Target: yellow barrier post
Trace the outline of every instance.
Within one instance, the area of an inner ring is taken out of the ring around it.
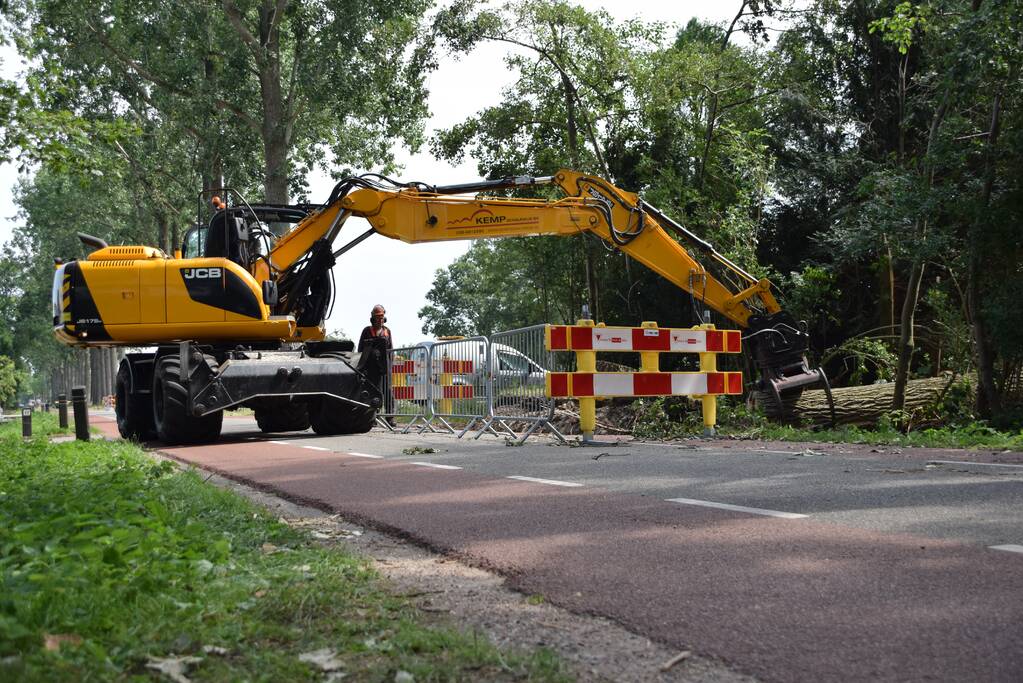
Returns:
[[[444,397],[444,393],[445,387],[454,385],[452,373],[443,372],[445,363],[443,362],[449,358],[446,349],[444,355],[441,361],[439,378],[441,399],[440,402],[440,415],[448,415],[453,413],[453,399]]]
[[[588,398],[579,398],[580,429],[583,441],[593,441],[596,422],[596,400],[593,396]],[[596,352],[592,350],[575,351],[577,372],[596,373]],[[576,324],[583,327],[595,327],[594,321],[590,319],[579,319]]]
[[[714,436],[715,431],[717,408],[717,397],[714,395],[703,395],[701,399],[704,428],[704,436]],[[700,372],[705,374],[717,372],[716,363],[716,352],[701,352],[699,355],[699,364]],[[693,329],[708,330],[715,330],[714,324],[702,324]]]
[[[641,365],[640,372],[660,372],[659,358],[660,352],[656,351],[644,351],[640,353]],[[645,321],[641,323],[641,328],[648,329],[658,329],[658,324],[654,321]]]

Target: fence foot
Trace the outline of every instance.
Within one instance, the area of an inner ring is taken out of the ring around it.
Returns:
[[[568,439],[551,423],[547,422],[544,426],[549,430],[551,434],[555,436],[560,442],[564,443],[568,443]]]
[[[458,432],[457,438],[460,439],[481,419],[477,417],[473,417],[467,424],[467,425],[459,434]]]

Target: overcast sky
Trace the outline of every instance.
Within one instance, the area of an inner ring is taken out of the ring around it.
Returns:
[[[414,343],[425,338],[417,313],[423,307],[436,270],[445,267],[468,249],[469,241],[410,245],[375,235],[343,256],[335,267],[336,299],[333,313],[327,324],[328,331],[342,330],[354,338],[367,323],[370,309],[376,302],[386,305],[389,323],[397,344]],[[450,126],[475,113],[481,102],[499,103],[501,90],[512,82],[512,76],[502,62],[507,46],[488,43],[459,60],[441,57],[438,68],[428,79],[431,117],[427,125],[428,133]],[[739,7],[739,0],[631,0],[624,2],[581,0],[577,4],[591,10],[603,8],[617,20],[634,18],[683,24],[693,17],[719,22],[730,20]],[[478,178],[475,161],[470,159],[457,167],[435,160],[425,151],[412,155],[402,149],[397,154],[405,168],[399,177],[438,184],[468,181]],[[12,201],[12,190],[17,178],[15,164],[0,164],[0,242],[8,240],[15,223],[13,217],[17,210]],[[310,199],[320,202],[328,196],[333,183],[326,175],[310,177]],[[5,47],[0,52],[0,73],[12,78],[19,69],[16,53]],[[353,220],[347,223],[338,244],[365,231],[368,226],[363,220]]]

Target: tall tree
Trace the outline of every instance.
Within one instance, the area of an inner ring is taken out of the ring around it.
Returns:
[[[421,139],[421,121],[426,111],[423,76],[432,65],[430,40],[420,40],[417,23],[429,0],[392,0],[369,3],[346,0],[225,0],[219,3],[198,0],[170,3],[154,0],[126,3],[109,0],[88,6],[65,0],[23,0],[12,3],[22,48],[40,64],[36,71],[65,84],[69,106],[78,107],[93,97],[113,95],[136,106],[151,108],[195,137],[199,148],[202,169],[210,185],[219,181],[225,162],[241,161],[232,149],[261,147],[261,180],[267,201],[288,202],[291,188],[301,188],[301,171],[314,164],[370,166],[392,162],[391,142],[397,138],[414,147]]]

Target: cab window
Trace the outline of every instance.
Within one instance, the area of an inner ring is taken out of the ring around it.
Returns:
[[[205,241],[206,231],[206,227],[193,227],[187,231],[182,241],[182,258],[196,258],[202,256]]]

